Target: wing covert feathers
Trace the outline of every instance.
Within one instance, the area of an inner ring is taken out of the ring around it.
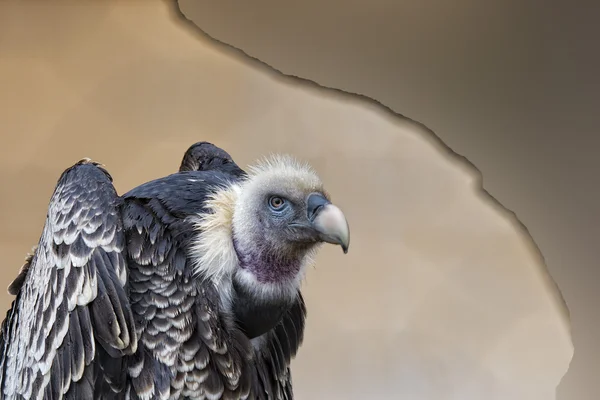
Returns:
[[[131,398],[160,399],[192,399],[239,400],[249,398],[252,373],[249,364],[252,349],[249,342],[232,323],[227,323],[227,316],[222,314],[218,303],[219,297],[212,285],[201,283],[195,279],[185,251],[186,233],[191,230],[191,223],[177,219],[166,206],[156,199],[131,198],[124,207],[125,228],[129,239],[129,250],[131,281],[131,304],[136,315],[144,316],[140,322],[140,346],[129,368],[132,383]]]
[[[118,381],[122,374],[110,374],[110,363],[125,355],[135,352],[137,345],[137,336],[127,293],[127,266],[123,253],[125,241],[119,207],[120,203],[109,174],[98,164],[86,159],[69,168],[61,175],[50,201],[46,222],[38,245],[9,289],[16,297],[2,325],[0,344],[0,387],[3,399],[81,399],[92,398],[95,379],[102,377],[116,387],[123,383]],[[99,349],[106,356],[103,363],[98,361]]]

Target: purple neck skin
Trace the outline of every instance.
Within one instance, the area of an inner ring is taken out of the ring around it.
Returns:
[[[292,279],[299,273],[301,265],[301,257],[283,257],[275,252],[264,248],[253,250],[247,250],[241,247],[240,243],[234,239],[233,244],[239,260],[240,267],[252,273],[260,283],[276,283]]]

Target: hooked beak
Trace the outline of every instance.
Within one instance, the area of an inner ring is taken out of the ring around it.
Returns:
[[[319,234],[320,239],[328,243],[340,245],[346,255],[349,247],[350,237],[349,226],[344,214],[338,207],[332,204],[322,195],[317,193],[312,193],[307,200],[307,209],[308,217],[313,227]]]

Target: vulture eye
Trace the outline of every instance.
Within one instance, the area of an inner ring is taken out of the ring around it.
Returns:
[[[283,198],[276,196],[274,196],[269,199],[269,204],[272,209],[277,210],[281,210],[285,204],[285,200]]]

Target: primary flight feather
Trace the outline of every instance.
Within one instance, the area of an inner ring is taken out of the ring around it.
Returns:
[[[2,324],[0,336],[0,393],[2,399],[105,399],[274,400],[293,399],[290,364],[303,340],[306,311],[300,288],[306,269],[321,243],[338,244],[346,253],[349,245],[349,226],[341,210],[332,204],[317,174],[307,165],[285,156],[272,156],[243,172],[227,152],[209,143],[199,142],[187,149],[177,173],[144,184],[121,196],[115,192],[110,174],[100,165],[86,158],[65,171],[58,180],[39,243],[8,290],[15,298]]]

